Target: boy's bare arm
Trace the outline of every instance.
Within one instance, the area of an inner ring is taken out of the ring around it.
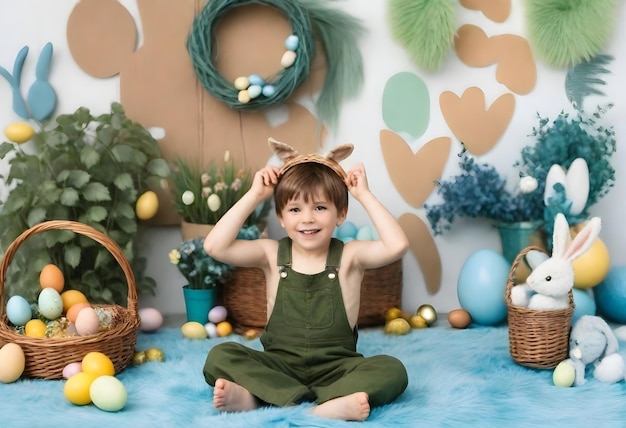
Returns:
[[[245,221],[258,205],[272,195],[274,187],[278,178],[278,169],[273,166],[267,166],[255,174],[251,188],[229,211],[225,213],[205,239],[204,248],[209,255],[220,261],[238,266],[259,266],[265,264],[267,260],[264,240],[237,240],[236,238]]]
[[[346,183],[351,194],[365,209],[379,236],[377,241],[354,241],[354,260],[364,269],[370,269],[383,266],[403,256],[407,251],[409,244],[408,239],[397,221],[393,216],[380,202],[370,190],[363,165],[359,164],[348,172]]]

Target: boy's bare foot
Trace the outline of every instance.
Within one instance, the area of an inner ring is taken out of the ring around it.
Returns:
[[[370,408],[368,395],[364,392],[358,392],[349,395],[333,399],[316,406],[311,409],[311,413],[318,417],[330,419],[339,419],[349,421],[362,421],[368,418],[370,412]]]
[[[223,379],[217,379],[214,388],[214,396],[213,403],[215,408],[222,411],[232,412],[252,410],[258,408],[259,404],[255,396],[254,396],[245,388],[233,382]]]

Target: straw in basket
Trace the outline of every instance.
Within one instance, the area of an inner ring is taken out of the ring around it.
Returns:
[[[257,268],[242,268],[236,267],[229,280],[222,290],[224,305],[228,309],[229,317],[238,330],[253,329],[263,329],[267,321],[267,303],[265,285],[265,278],[262,270]],[[377,269],[367,270],[362,281],[361,294],[361,303],[358,320],[359,326],[368,326],[381,325],[385,323],[385,313],[389,308],[401,306],[402,287],[403,283],[402,258],[392,263]]]
[[[110,358],[117,374],[132,362],[140,322],[137,310],[137,295],[134,276],[131,266],[119,247],[112,239],[88,225],[71,221],[55,220],[41,223],[30,228],[17,237],[8,248],[0,265],[0,347],[6,343],[15,343],[21,347],[25,355],[25,365],[24,376],[48,379],[61,379],[64,366],[73,362],[80,362],[87,353],[94,351],[102,352]],[[121,267],[128,283],[127,308],[116,305],[92,305],[108,310],[112,316],[111,328],[93,335],[62,338],[33,338],[18,333],[9,324],[5,311],[6,305],[4,287],[7,269],[20,245],[30,237],[36,234],[55,229],[69,230],[90,238],[104,246],[112,255]]]
[[[533,250],[545,252],[541,247],[530,246],[521,251],[516,257],[510,270],[506,285],[505,298],[508,309],[508,326],[510,354],[513,360],[517,363],[524,366],[541,369],[553,368],[568,357],[569,347],[569,336],[574,308],[573,292],[569,290],[569,305],[566,309],[550,310],[540,310],[514,305],[511,300],[511,289],[517,284],[516,274],[518,267],[528,253]]]

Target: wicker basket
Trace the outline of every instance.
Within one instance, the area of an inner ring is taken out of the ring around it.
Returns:
[[[265,279],[262,270],[257,268],[235,268],[228,282],[223,288],[223,302],[228,311],[230,320],[238,331],[249,329],[263,329],[267,321],[267,301],[265,291]],[[401,307],[402,287],[402,260],[400,259],[386,266],[376,269],[366,271],[363,279],[361,291],[361,305],[358,319],[358,323],[360,327],[381,325],[385,324],[385,313],[390,307]]]
[[[81,223],[70,221],[48,221],[36,225],[22,233],[8,248],[0,265],[0,345],[7,343],[15,343],[21,347],[25,355],[25,367],[23,376],[48,379],[61,379],[63,369],[67,364],[80,361],[88,352],[95,351],[102,352],[110,358],[114,365],[116,374],[127,367],[132,361],[140,323],[137,308],[137,295],[134,276],[128,261],[115,241],[93,228]],[[93,239],[105,247],[120,265],[126,277],[128,288],[127,308],[116,305],[92,305],[96,307],[106,308],[112,315],[112,328],[93,335],[62,338],[33,338],[18,333],[9,324],[5,311],[6,304],[4,286],[7,269],[20,245],[35,234],[55,229],[66,229]]]
[[[526,254],[532,250],[546,252],[543,248],[531,246],[521,251],[514,260],[506,283],[505,299],[508,309],[509,348],[511,356],[516,363],[528,367],[542,369],[553,368],[568,357],[569,347],[569,336],[574,308],[573,291],[569,291],[569,307],[565,309],[553,310],[540,310],[514,305],[511,300],[511,291],[516,282],[515,274],[518,266]]]

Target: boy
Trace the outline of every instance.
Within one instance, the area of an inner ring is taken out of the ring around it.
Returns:
[[[359,164],[346,174],[338,163],[352,152],[352,145],[339,146],[325,157],[318,155],[300,155],[288,145],[270,139],[270,145],[285,163],[282,168],[269,165],[256,173],[251,188],[222,218],[205,239],[204,249],[214,258],[236,266],[261,268],[265,272],[268,322],[260,339],[265,351],[256,351],[237,343],[227,342],[213,347],[207,357],[204,369],[205,380],[214,387],[214,407],[226,411],[246,411],[268,404],[283,406],[309,401],[317,401],[311,412],[318,417],[349,420],[366,420],[371,408],[391,402],[404,391],[408,383],[406,370],[400,361],[390,356],[380,355],[367,358],[356,352],[357,330],[361,283],[365,270],[383,266],[401,257],[408,248],[408,240],[396,220],[370,192],[363,165]],[[253,210],[273,193],[277,217],[288,236],[281,240],[261,239],[249,241],[236,239],[237,233]],[[364,207],[379,235],[379,240],[342,242],[331,237],[335,228],[343,223],[347,216],[348,192]]]

